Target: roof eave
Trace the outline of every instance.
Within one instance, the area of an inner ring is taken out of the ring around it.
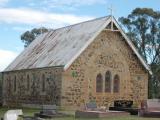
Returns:
[[[12,72],[21,71],[32,70],[41,69],[54,68],[60,68],[64,69],[64,65],[56,65],[58,66],[53,66],[45,67],[41,67],[33,68],[23,69],[9,70],[5,70],[0,73],[3,73]]]

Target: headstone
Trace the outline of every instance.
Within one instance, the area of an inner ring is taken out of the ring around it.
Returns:
[[[128,108],[131,108],[133,104],[133,101],[127,100],[118,100],[114,101],[114,107]]]
[[[8,110],[4,115],[4,120],[17,120],[19,115],[23,115],[23,114],[22,110],[18,109],[20,110]]]
[[[55,105],[44,105],[43,104],[41,113],[44,114],[52,115],[57,113],[57,106]]]
[[[40,113],[35,113],[34,116],[37,117],[44,118],[48,118],[61,117],[66,115],[62,113],[59,113],[56,105],[43,105],[42,107],[42,111],[41,109]]]
[[[159,99],[148,99],[147,102],[147,109],[150,111],[159,111],[160,113],[160,103]]]
[[[97,105],[96,102],[88,102],[90,103],[86,103],[86,109],[89,110],[96,110],[97,109]]]
[[[109,110],[114,111],[124,111],[128,112],[132,115],[137,115],[138,113],[138,108],[134,107],[132,107],[133,103],[133,101],[131,100],[118,100],[114,101],[114,106],[112,107],[113,106],[109,107]]]
[[[146,100],[142,101],[141,105],[141,109],[139,111],[139,116],[144,117],[150,117],[154,118],[152,117],[159,118],[160,118],[160,103],[159,99],[148,99],[150,100]]]

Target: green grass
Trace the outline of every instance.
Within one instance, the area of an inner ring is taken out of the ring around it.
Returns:
[[[136,116],[132,116],[128,117],[116,117],[112,118],[114,117],[110,118],[106,118],[100,119],[101,118],[97,119],[76,119],[73,117],[59,118],[54,119],[56,118],[53,119],[47,119],[50,120],[160,120],[159,118],[140,118]]]
[[[57,118],[51,119],[46,119],[49,120],[160,120],[160,118],[144,118],[136,116],[133,116],[119,117],[103,118],[101,119],[86,119],[82,118],[80,119],[76,119],[74,116],[74,112],[72,111],[61,111],[66,113],[71,115],[70,116],[70,117]],[[23,108],[22,111],[23,109],[23,114],[26,116],[33,116],[34,114],[35,113],[41,111],[38,109],[29,109]],[[4,113],[10,108],[6,108],[2,107],[4,108],[0,108],[0,117],[1,119],[4,115]],[[11,107],[10,109],[12,109]]]

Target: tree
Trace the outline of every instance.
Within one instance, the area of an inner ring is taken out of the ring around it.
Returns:
[[[30,31],[27,31],[22,34],[21,37],[22,43],[23,41],[25,45],[23,46],[26,47],[34,40],[36,39],[34,38],[36,38],[40,35],[49,31],[51,29],[44,28],[46,27],[42,27],[40,28],[35,28]]]
[[[154,11],[153,9],[149,8],[137,8],[133,10],[131,14],[129,14],[126,18],[124,17],[120,17],[119,19],[120,23],[124,26],[124,28],[127,32],[127,34],[137,48],[139,52],[143,57],[146,62],[150,65],[153,72],[153,76],[152,80],[148,81],[151,83],[149,87],[150,97],[153,97],[153,91],[156,95],[156,97],[159,97],[158,92],[156,91],[160,90],[160,77],[157,76],[160,74],[160,51],[160,12],[158,11]]]

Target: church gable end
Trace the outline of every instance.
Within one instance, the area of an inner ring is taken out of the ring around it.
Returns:
[[[92,101],[96,101],[99,105],[103,105],[112,104],[114,100],[124,99],[129,100],[133,100],[135,104],[139,103],[141,99],[142,100],[147,99],[148,91],[148,73],[137,56],[122,36],[119,30],[113,31],[104,29],[94,40],[80,55],[66,71],[64,72],[62,85],[63,90],[62,95],[63,96],[62,103],[65,106],[75,105],[76,106],[80,106],[84,104],[84,102]],[[141,80],[137,79],[141,76]],[[107,77],[106,74],[110,74]]]

